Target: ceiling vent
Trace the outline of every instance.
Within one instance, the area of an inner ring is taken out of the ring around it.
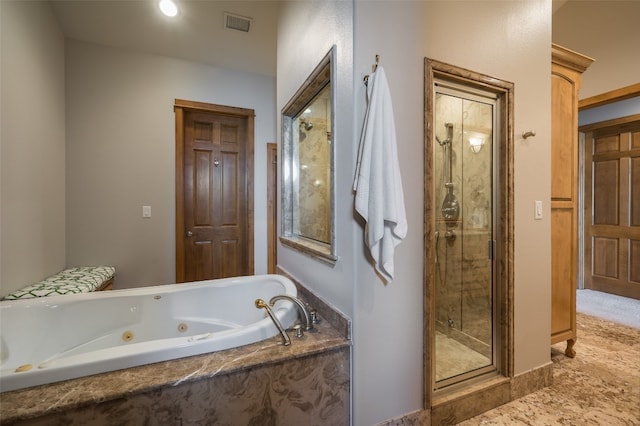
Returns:
[[[252,20],[253,19],[245,17],[238,15],[231,14],[229,13],[225,13],[225,28],[242,31],[245,32],[249,32]]]

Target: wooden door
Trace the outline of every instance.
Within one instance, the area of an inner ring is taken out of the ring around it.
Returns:
[[[585,254],[584,283],[585,288],[640,299],[640,121],[636,115],[635,120],[618,124],[604,123],[599,126],[592,126],[585,138]]]
[[[176,277],[178,282],[194,281],[253,274],[253,226],[252,189],[253,117],[253,111],[176,100],[176,249]]]
[[[278,166],[277,159],[277,143],[267,143],[267,211],[268,267],[268,273],[273,274],[277,273],[277,170]]]

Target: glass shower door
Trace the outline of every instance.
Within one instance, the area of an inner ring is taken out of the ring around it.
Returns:
[[[467,379],[496,370],[497,360],[496,306],[493,250],[494,232],[494,133],[497,126],[496,95],[475,90],[471,92],[452,85],[436,84],[433,159],[434,169],[433,190],[436,214],[435,225],[435,336],[434,389],[440,389]]]

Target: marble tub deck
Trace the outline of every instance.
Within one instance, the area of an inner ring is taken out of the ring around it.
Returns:
[[[211,398],[222,399],[225,407],[230,409],[234,399],[270,398],[275,388],[276,397],[284,398],[278,404],[290,404],[298,410],[330,412],[328,422],[334,414],[340,418],[349,412],[349,361],[350,341],[329,325],[326,321],[322,321],[313,332],[308,332],[301,340],[290,333],[292,344],[287,347],[281,345],[279,336],[249,345],[218,352],[152,364],[8,392],[0,393],[0,423],[41,424],[77,424],[93,420],[92,414],[135,424],[134,416],[155,415],[175,419],[179,413],[157,413],[158,406],[150,403],[149,412],[136,414],[128,402],[134,399],[150,399],[148,395],[161,395],[164,400],[187,398],[186,403],[196,407],[206,417],[221,415],[219,410],[214,413],[210,401],[189,401],[190,396],[198,392],[214,394]],[[297,382],[304,382],[305,389],[311,383],[325,391],[323,405],[311,408],[305,398],[290,389]],[[223,389],[219,381],[212,385],[214,379],[225,379],[229,389]],[[157,417],[157,424],[170,424],[171,420],[166,422]],[[265,401],[258,400],[255,404],[265,407]],[[105,410],[114,411],[106,416]],[[232,394],[241,391],[244,395]]]

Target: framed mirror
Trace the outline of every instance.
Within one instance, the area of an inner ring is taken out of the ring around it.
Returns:
[[[280,240],[282,244],[293,248],[322,261],[333,264],[337,259],[335,248],[334,182],[334,155],[333,130],[335,103],[333,78],[335,74],[335,45],[315,68],[311,74],[282,110],[282,223]]]

